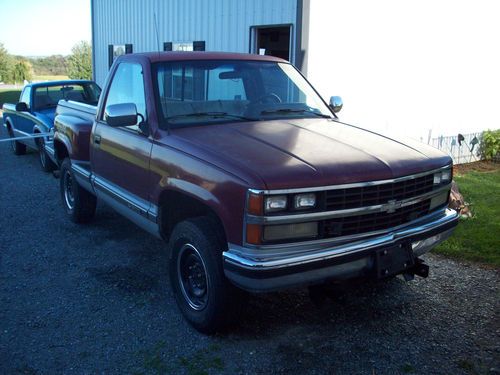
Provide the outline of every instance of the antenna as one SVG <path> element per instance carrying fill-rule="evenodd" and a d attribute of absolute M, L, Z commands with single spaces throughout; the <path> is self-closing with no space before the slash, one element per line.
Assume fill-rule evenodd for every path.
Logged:
<path fill-rule="evenodd" d="M 157 19 L 156 12 L 154 12 L 154 23 L 156 35 L 157 40 L 158 56 L 159 58 L 160 56 L 160 42 L 159 35 L 158 24 Z M 167 133 L 170 134 L 170 127 L 167 121 Z"/>
<path fill-rule="evenodd" d="M 158 24 L 157 19 L 156 12 L 154 12 L 154 19 L 155 29 L 157 41 L 158 55 L 160 54 L 160 44 L 159 35 Z"/>

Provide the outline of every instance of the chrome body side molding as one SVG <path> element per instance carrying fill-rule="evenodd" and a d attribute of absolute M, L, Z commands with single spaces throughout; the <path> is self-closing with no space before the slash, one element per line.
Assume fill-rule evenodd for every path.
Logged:
<path fill-rule="evenodd" d="M 90 177 L 91 177 L 90 168 L 90 162 L 72 160 L 71 167 L 75 178 L 79 185 L 83 187 L 87 191 L 93 192 L 93 186 L 92 188 Z"/>
<path fill-rule="evenodd" d="M 110 182 L 92 174 L 90 170 L 90 163 L 74 160 L 72 160 L 72 170 L 77 181 L 83 188 L 93 193 L 116 211 L 143 229 L 161 239 L 159 224 L 157 223 L 158 213 L 158 207 L 151 203 L 134 195 Z"/>

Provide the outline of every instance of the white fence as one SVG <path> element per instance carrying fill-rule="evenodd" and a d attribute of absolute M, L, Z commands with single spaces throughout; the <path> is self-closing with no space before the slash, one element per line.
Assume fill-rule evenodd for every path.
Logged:
<path fill-rule="evenodd" d="M 459 142 L 458 136 L 450 136 L 446 137 L 442 136 L 430 139 L 429 144 L 432 146 L 437 148 L 451 156 L 454 164 L 464 164 L 480 160 L 480 144 L 482 140 L 480 131 L 479 133 L 474 133 L 463 135 L 463 140 Z"/>

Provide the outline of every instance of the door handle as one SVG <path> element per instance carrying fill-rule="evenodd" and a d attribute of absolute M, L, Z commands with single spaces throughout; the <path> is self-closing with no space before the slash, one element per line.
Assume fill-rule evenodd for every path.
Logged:
<path fill-rule="evenodd" d="M 94 143 L 98 145 L 101 143 L 101 136 L 99 135 L 95 135 L 94 138 Z"/>

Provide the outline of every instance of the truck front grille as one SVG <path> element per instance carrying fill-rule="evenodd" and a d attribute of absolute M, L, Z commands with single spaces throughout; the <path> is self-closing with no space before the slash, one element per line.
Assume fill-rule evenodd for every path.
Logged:
<path fill-rule="evenodd" d="M 365 207 L 375 205 L 384 204 L 391 200 L 399 201 L 405 199 L 412 198 L 429 192 L 433 190 L 433 173 L 416 178 L 397 182 L 353 188 L 338 189 L 326 191 L 325 198 L 325 206 L 327 211 Z M 381 217 L 389 216 L 384 213 Z"/>
<path fill-rule="evenodd" d="M 331 219 L 320 222 L 320 235 L 324 238 L 328 238 L 342 236 L 353 235 L 388 229 L 401 225 L 426 215 L 429 211 L 430 203 L 430 199 L 408 206 L 399 209 L 392 213 L 382 212 Z"/>

